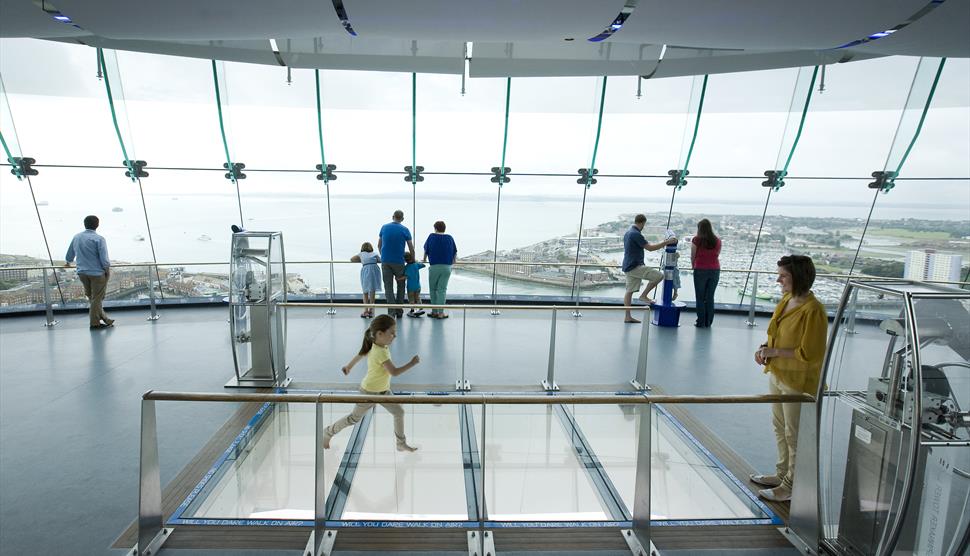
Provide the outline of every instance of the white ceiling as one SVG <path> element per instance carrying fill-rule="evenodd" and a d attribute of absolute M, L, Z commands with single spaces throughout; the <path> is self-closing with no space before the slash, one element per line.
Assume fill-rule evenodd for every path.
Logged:
<path fill-rule="evenodd" d="M 605 30 L 624 6 L 624 0 L 417 0 L 408 1 L 348 0 L 342 1 L 357 37 L 351 36 L 342 25 L 331 0 L 165 0 L 57 0 L 45 6 L 70 17 L 78 27 L 56 21 L 40 8 L 41 0 L 0 0 L 0 37 L 30 37 L 81 43 L 104 48 L 218 59 L 305 68 L 350 69 L 461 74 L 464 70 L 465 42 L 474 44 L 468 72 L 471 77 L 578 75 L 648 75 L 654 78 L 709 73 L 720 73 L 843 62 L 888 55 L 970 57 L 970 1 L 950 0 L 938 4 L 927 0 L 815 0 L 811 2 L 767 0 L 640 0 L 620 30 L 598 44 L 587 40 Z M 845 48 L 838 47 L 905 24 L 891 35 Z M 278 42 L 279 58 L 270 49 L 269 38 Z M 657 63 L 663 45 L 668 45 L 662 63 Z"/>

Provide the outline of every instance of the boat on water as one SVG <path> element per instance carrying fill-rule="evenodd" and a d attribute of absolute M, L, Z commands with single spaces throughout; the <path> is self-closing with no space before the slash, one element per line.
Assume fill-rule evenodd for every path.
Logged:
<path fill-rule="evenodd" d="M 212 238 L 206 234 L 201 234 L 197 239 L 200 241 L 211 241 Z"/>
<path fill-rule="evenodd" d="M 772 295 L 769 293 L 758 291 L 755 295 L 756 299 L 770 301 L 772 300 Z M 741 298 L 748 297 L 751 295 L 747 292 L 742 291 L 742 288 L 738 288 L 738 297 Z"/>
<path fill-rule="evenodd" d="M 133 238 L 134 241 L 143 241 L 145 240 L 144 236 L 140 235 L 141 234 L 136 234 Z"/>

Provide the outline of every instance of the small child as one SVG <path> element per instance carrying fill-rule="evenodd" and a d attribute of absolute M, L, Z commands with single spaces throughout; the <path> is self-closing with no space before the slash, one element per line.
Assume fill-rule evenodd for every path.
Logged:
<path fill-rule="evenodd" d="M 408 363 L 398 368 L 391 362 L 389 347 L 396 337 L 396 323 L 394 318 L 388 315 L 379 315 L 372 322 L 364 334 L 362 346 L 358 354 L 354 356 L 350 362 L 341 369 L 346 376 L 361 359 L 367 358 L 367 372 L 359 387 L 360 393 L 376 395 L 390 395 L 390 377 L 402 374 L 418 364 L 421 358 L 415 354 Z M 331 439 L 344 428 L 356 424 L 373 407 L 375 403 L 357 403 L 351 413 L 333 423 L 325 429 L 323 437 L 323 447 L 329 450 Z M 400 404 L 380 404 L 393 416 L 397 450 L 404 452 L 413 452 L 418 449 L 407 444 L 404 432 L 404 411 Z"/>
<path fill-rule="evenodd" d="M 678 266 L 679 256 L 680 258 L 679 252 L 675 252 L 671 253 L 666 253 L 666 264 L 674 267 L 672 270 L 672 285 L 673 289 L 672 293 L 671 300 L 676 300 L 678 296 L 678 291 L 681 287 L 681 283 L 680 274 Z"/>
<path fill-rule="evenodd" d="M 409 302 L 413 305 L 419 306 L 421 303 L 420 295 L 421 291 L 420 276 L 419 271 L 427 266 L 423 263 L 415 262 L 413 255 L 409 252 L 405 252 L 405 258 L 406 264 L 404 272 L 407 282 L 406 289 Z M 419 307 L 416 312 L 413 308 L 408 311 L 408 317 L 420 317 L 424 315 L 425 311 Z"/>
<path fill-rule="evenodd" d="M 372 244 L 368 242 L 363 242 L 359 255 L 354 255 L 350 260 L 353 262 L 360 262 L 362 266 L 360 273 L 361 286 L 363 294 L 363 304 L 374 304 L 376 301 L 376 292 L 382 289 L 382 280 L 381 269 L 377 266 L 381 261 L 379 254 L 375 253 Z M 374 307 L 365 307 L 361 314 L 361 318 L 374 318 Z"/>

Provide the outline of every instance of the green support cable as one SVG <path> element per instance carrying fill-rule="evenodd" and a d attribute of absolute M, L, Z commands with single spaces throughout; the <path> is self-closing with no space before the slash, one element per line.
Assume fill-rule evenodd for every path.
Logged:
<path fill-rule="evenodd" d="M 215 91 L 215 96 L 216 100 L 220 131 L 226 157 L 230 180 L 234 183 L 236 183 L 235 175 L 229 151 L 227 139 L 225 131 L 219 84 L 216 62 L 215 60 L 211 60 L 212 71 L 213 75 Z"/>
<path fill-rule="evenodd" d="M 706 92 L 706 88 L 709 76 L 705 74 L 703 81 L 695 124 L 691 141 L 687 155 L 683 166 L 680 180 L 683 182 L 688 168 L 690 159 L 693 151 L 697 136 Z M 678 187 L 682 187 L 679 184 Z"/>
<path fill-rule="evenodd" d="M 6 159 L 10 164 L 13 170 L 13 174 L 20 180 L 24 179 L 23 178 L 19 165 L 16 162 L 1 132 L 0 133 L 0 143 L 2 143 L 2 146 L 6 155 Z M 504 151 L 503 153 L 503 161 L 504 159 Z"/>
<path fill-rule="evenodd" d="M 605 96 L 607 84 L 607 77 L 604 76 L 602 84 L 597 126 L 593 152 L 588 174 L 587 179 L 586 187 L 589 188 L 592 180 L 594 171 L 601 131 L 603 112 L 605 101 Z"/>
<path fill-rule="evenodd" d="M 212 68 L 220 131 L 227 162 L 228 175 L 230 180 L 236 187 L 237 199 L 237 206 L 239 213 L 239 226 L 244 228 L 244 219 L 241 206 L 241 195 L 240 188 L 231 159 L 225 130 L 224 123 L 216 61 L 213 59 L 211 63 Z"/>
<path fill-rule="evenodd" d="M 150 248 L 157 282 L 161 283 L 152 233 L 147 211 L 147 206 L 145 201 L 143 189 L 138 172 L 128 154 L 125 146 L 117 119 L 116 111 L 113 96 L 110 85 L 109 73 L 107 70 L 106 64 L 102 48 L 97 48 L 97 57 L 104 81 L 113 123 L 123 154 L 125 163 L 128 169 L 129 176 L 133 183 L 137 183 L 144 215 Z M 164 295 L 160 286 L 160 293 L 164 300 Z M 148 288 L 152 288 L 151 283 Z"/>
<path fill-rule="evenodd" d="M 577 285 L 578 267 L 580 254 L 583 225 L 584 221 L 587 192 L 591 185 L 595 169 L 595 164 L 601 132 L 602 120 L 605 102 L 605 96 L 607 85 L 607 76 L 603 77 L 599 107 L 597 127 L 592 156 L 590 166 L 587 173 L 585 186 L 583 192 L 579 229 L 577 235 L 577 244 L 571 293 L 574 296 L 577 307 L 572 314 L 575 316 L 581 316 L 578 309 L 579 299 Z"/>
<path fill-rule="evenodd" d="M 507 78 L 506 98 L 506 102 L 504 120 L 504 128 L 502 152 L 501 161 L 499 187 L 501 188 L 504 182 L 506 153 L 507 145 L 509 122 L 510 99 L 511 77 Z"/>
<path fill-rule="evenodd" d="M 416 185 L 416 174 L 417 170 L 416 161 L 416 73 L 412 72 L 412 168 L 411 172 L 412 176 L 412 185 Z"/>
<path fill-rule="evenodd" d="M 324 180 L 325 185 L 329 185 L 329 178 L 327 170 L 327 164 L 325 154 L 323 138 L 322 119 L 321 94 L 320 85 L 319 71 L 317 68 L 315 72 L 316 98 L 317 119 L 318 129 L 318 135 L 322 166 L 323 182 Z"/>
<path fill-rule="evenodd" d="M 819 69 L 819 66 L 815 66 L 812 75 L 803 106 L 797 131 L 790 150 L 783 168 L 779 175 L 776 187 L 769 188 L 764 207 L 763 212 L 751 258 L 749 265 L 749 271 L 745 276 L 745 281 L 741 291 L 741 298 L 739 302 L 739 306 L 744 304 L 744 297 L 751 274 L 759 245 L 764 223 L 769 205 L 772 191 L 777 191 L 784 183 L 783 181 L 800 139 L 803 129 Z M 752 296 L 756 295 L 757 292 L 753 292 Z M 796 89 L 798 82 L 796 77 Z"/>
<path fill-rule="evenodd" d="M 318 131 L 318 135 L 321 158 L 321 172 L 325 186 L 327 205 L 328 229 L 328 237 L 330 253 L 330 301 L 333 302 L 333 298 L 335 285 L 333 254 L 332 222 L 330 201 L 329 182 L 329 172 L 325 156 L 323 136 L 321 96 L 319 70 L 315 68 L 316 102 Z M 332 308 L 327 311 L 336 311 Z"/>
<path fill-rule="evenodd" d="M 412 72 L 412 160 L 411 171 L 412 193 L 412 209 L 411 216 L 413 224 L 414 232 L 417 233 L 416 198 L 416 186 L 418 178 L 418 174 L 416 162 L 416 117 L 417 113 L 416 106 L 416 73 Z"/>
<path fill-rule="evenodd" d="M 503 141 L 501 159 L 501 163 L 498 174 L 498 182 L 496 208 L 496 219 L 494 240 L 492 272 L 492 299 L 497 305 L 497 274 L 496 270 L 498 237 L 500 217 L 501 197 L 501 193 L 505 180 L 505 165 L 509 124 L 511 78 L 507 77 Z M 497 309 L 493 309 L 491 314 L 495 315 L 499 314 Z"/>
<path fill-rule="evenodd" d="M 794 141 L 783 168 L 782 169 L 782 178 L 786 175 L 789 166 L 801 136 L 809 107 L 817 75 L 820 67 L 815 65 L 804 104 L 799 124 Z"/>
<path fill-rule="evenodd" d="M 108 99 L 113 125 L 123 153 L 125 164 L 129 171 L 129 175 L 132 182 L 137 182 L 137 174 L 129 157 L 122 137 L 117 119 L 115 107 L 108 74 L 102 48 L 97 48 L 97 59 L 102 71 L 104 81 Z"/>
<path fill-rule="evenodd" d="M 898 176 L 909 154 L 921 132 L 922 127 L 929 109 L 931 102 L 934 97 L 936 88 L 945 64 L 946 58 L 941 59 L 930 90 L 923 108 L 922 113 L 913 137 L 898 165 L 894 172 L 893 179 Z"/>

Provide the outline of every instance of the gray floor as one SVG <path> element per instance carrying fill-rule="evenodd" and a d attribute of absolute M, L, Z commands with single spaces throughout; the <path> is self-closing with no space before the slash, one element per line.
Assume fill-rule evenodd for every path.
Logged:
<path fill-rule="evenodd" d="M 50 330 L 43 327 L 43 316 L 0 318 L 0 530 L 0 554 L 60 553 L 65 554 L 111 553 L 107 547 L 136 514 L 140 395 L 149 389 L 217 392 L 233 373 L 225 308 L 167 308 L 157 322 L 147 322 L 143 311 L 115 311 L 116 328 L 89 332 L 85 314 L 58 315 L 60 323 Z M 692 314 L 686 313 L 681 328 L 650 328 L 648 381 L 671 393 L 720 394 L 765 393 L 767 380 L 751 359 L 755 347 L 763 341 L 768 318 L 762 316 L 757 327 L 747 327 L 741 315 L 718 315 L 712 329 L 694 329 Z M 549 352 L 549 312 L 507 311 L 495 318 L 484 312 L 469 312 L 465 342 L 465 374 L 477 390 L 491 385 L 532 385 L 545 378 Z M 561 313 L 557 322 L 556 381 L 565 387 L 624 383 L 633 377 L 641 327 L 622 324 L 620 314 L 589 312 L 579 319 Z M 292 309 L 289 316 L 289 376 L 304 382 L 341 382 L 354 389 L 365 371 L 361 366 L 347 379 L 338 370 L 356 352 L 365 323 L 354 309 L 343 309 L 333 318 L 316 309 Z M 394 380 L 395 390 L 430 384 L 453 385 L 460 368 L 462 331 L 461 312 L 453 311 L 450 320 L 403 319 L 391 354 L 402 361 L 416 352 L 422 356 L 422 364 Z M 235 409 L 231 404 L 173 403 L 158 404 L 162 483 L 168 483 Z M 691 410 L 755 467 L 770 470 L 774 463 L 774 445 L 767 406 L 704 406 Z"/>

